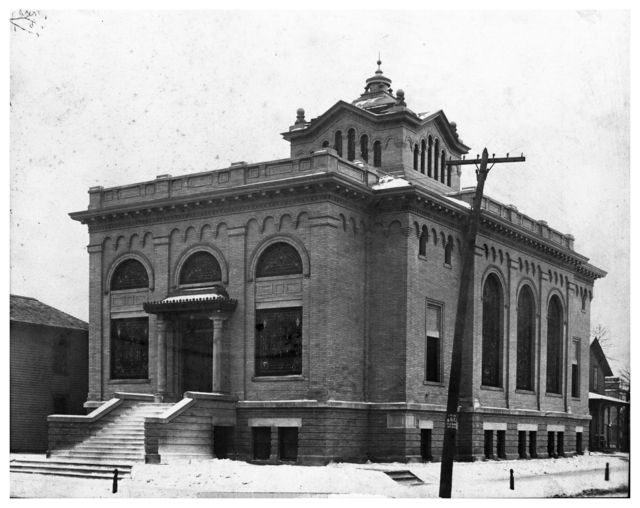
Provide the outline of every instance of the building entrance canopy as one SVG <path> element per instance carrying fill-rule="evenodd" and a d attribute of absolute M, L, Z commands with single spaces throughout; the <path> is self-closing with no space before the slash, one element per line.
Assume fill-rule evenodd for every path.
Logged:
<path fill-rule="evenodd" d="M 186 289 L 177 291 L 170 293 L 168 297 L 160 301 L 143 303 L 144 311 L 151 314 L 179 314 L 187 312 L 218 312 L 222 311 L 233 312 L 237 305 L 237 300 L 230 298 L 223 286 L 217 285 L 212 288 L 208 288 L 195 290 Z"/>

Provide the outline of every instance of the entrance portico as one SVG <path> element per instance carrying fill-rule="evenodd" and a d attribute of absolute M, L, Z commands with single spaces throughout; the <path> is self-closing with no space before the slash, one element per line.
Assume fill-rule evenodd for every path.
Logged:
<path fill-rule="evenodd" d="M 196 290 L 182 290 L 171 294 L 162 301 L 144 303 L 145 312 L 156 315 L 157 353 L 157 377 L 156 400 L 161 401 L 167 398 L 180 398 L 179 394 L 188 391 L 224 393 L 223 378 L 223 336 L 224 324 L 237 305 L 237 301 L 230 298 L 222 286 L 218 285 L 211 288 Z M 168 388 L 168 379 L 173 376 L 175 381 L 174 393 Z"/>

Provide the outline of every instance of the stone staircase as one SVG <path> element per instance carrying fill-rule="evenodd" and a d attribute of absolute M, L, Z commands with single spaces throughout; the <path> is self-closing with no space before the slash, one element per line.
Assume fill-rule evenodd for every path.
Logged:
<path fill-rule="evenodd" d="M 144 417 L 159 416 L 173 406 L 173 404 L 159 403 L 140 403 L 133 407 L 118 411 L 114 411 L 114 415 L 105 415 L 103 420 L 106 424 L 96 433 L 72 449 L 63 451 L 53 451 L 49 459 L 39 461 L 33 460 L 13 460 L 10 464 L 10 472 L 33 473 L 90 478 L 113 478 L 113 472 L 117 467 L 120 477 L 128 474 L 133 464 L 144 462 Z"/>

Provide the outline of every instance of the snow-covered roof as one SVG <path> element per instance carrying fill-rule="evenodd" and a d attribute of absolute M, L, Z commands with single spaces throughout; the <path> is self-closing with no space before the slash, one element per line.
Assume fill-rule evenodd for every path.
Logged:
<path fill-rule="evenodd" d="M 623 400 L 608 396 L 592 392 L 589 392 L 589 399 L 592 400 L 601 400 L 613 402 L 621 404 L 629 404 L 629 402 Z"/>
<path fill-rule="evenodd" d="M 225 298 L 224 296 L 219 294 L 213 293 L 203 293 L 199 294 L 187 295 L 182 295 L 165 298 L 162 302 L 163 303 L 182 302 L 198 300 L 204 301 L 209 300 Z"/>
<path fill-rule="evenodd" d="M 372 189 L 377 190 L 409 186 L 413 184 L 402 178 L 397 178 L 390 175 L 380 177 L 378 184 L 372 186 Z"/>
<path fill-rule="evenodd" d="M 450 197 L 445 195 L 444 197 L 449 200 L 466 208 L 471 209 L 471 205 L 465 201 Z"/>

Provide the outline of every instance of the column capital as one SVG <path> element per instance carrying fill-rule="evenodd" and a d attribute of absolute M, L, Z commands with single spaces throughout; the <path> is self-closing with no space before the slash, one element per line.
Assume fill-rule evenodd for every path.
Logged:
<path fill-rule="evenodd" d="M 227 319 L 228 318 L 217 316 L 210 316 L 209 318 L 213 323 L 214 328 L 222 328 L 223 324 Z"/>

